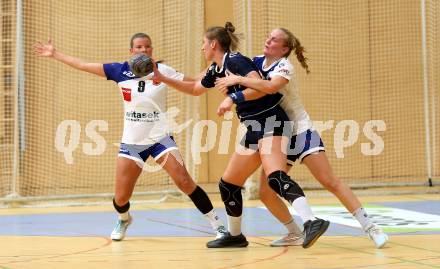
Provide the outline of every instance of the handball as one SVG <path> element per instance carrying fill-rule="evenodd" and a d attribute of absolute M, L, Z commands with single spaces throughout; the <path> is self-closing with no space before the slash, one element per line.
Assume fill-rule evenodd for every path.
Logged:
<path fill-rule="evenodd" d="M 128 62 L 131 70 L 137 77 L 143 77 L 153 72 L 153 63 L 151 59 L 151 58 L 144 54 L 135 54 L 130 58 Z"/>

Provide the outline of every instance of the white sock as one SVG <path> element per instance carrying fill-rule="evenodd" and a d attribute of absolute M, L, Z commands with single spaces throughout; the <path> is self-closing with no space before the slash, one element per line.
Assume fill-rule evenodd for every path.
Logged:
<path fill-rule="evenodd" d="M 298 226 L 295 222 L 293 218 L 291 220 L 285 223 L 283 223 L 286 228 L 287 229 L 289 234 L 294 234 L 298 235 L 302 233 L 302 232 Z"/>
<path fill-rule="evenodd" d="M 129 219 L 129 211 L 128 211 L 124 213 L 119 213 L 119 217 L 118 215 L 119 220 L 126 221 Z"/>
<path fill-rule="evenodd" d="M 372 225 L 372 222 L 368 216 L 368 215 L 364 209 L 364 208 L 361 207 L 357 209 L 352 213 L 353 215 L 357 220 L 360 224 L 362 226 L 363 230 L 366 230 L 368 227 Z"/>
<path fill-rule="evenodd" d="M 233 236 L 236 236 L 241 234 L 241 215 L 240 217 L 236 217 L 230 216 L 228 214 L 228 229 L 229 233 Z"/>
<path fill-rule="evenodd" d="M 316 220 L 308 203 L 306 198 L 304 197 L 299 197 L 293 201 L 292 206 L 300 216 L 302 220 L 304 223 L 308 221 L 309 220 Z"/>
<path fill-rule="evenodd" d="M 211 211 L 205 214 L 210 223 L 210 224 L 214 230 L 217 230 L 219 226 L 223 226 L 223 224 L 220 220 L 220 219 L 216 213 L 214 209 L 211 210 Z"/>

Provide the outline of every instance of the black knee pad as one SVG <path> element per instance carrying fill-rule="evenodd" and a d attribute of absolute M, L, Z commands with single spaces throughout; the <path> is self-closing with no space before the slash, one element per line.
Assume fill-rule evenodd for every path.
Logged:
<path fill-rule="evenodd" d="M 283 171 L 275 171 L 268 176 L 268 181 L 269 185 L 273 190 L 290 203 L 292 203 L 295 199 L 300 197 L 304 197 L 305 195 L 301 187 L 295 182 Z"/>
<path fill-rule="evenodd" d="M 243 206 L 242 197 L 241 191 L 242 187 L 226 182 L 221 179 L 219 183 L 220 194 L 225 205 L 226 211 L 229 216 L 238 217 L 242 215 Z"/>
<path fill-rule="evenodd" d="M 128 202 L 124 205 L 122 206 L 117 205 L 114 198 L 113 199 L 113 203 L 114 207 L 118 213 L 124 213 L 128 211 L 130 207 L 130 202 Z"/>

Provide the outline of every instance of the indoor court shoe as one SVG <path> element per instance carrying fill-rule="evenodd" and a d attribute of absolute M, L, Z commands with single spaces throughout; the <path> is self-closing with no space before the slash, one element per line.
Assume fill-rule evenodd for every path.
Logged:
<path fill-rule="evenodd" d="M 304 233 L 298 234 L 293 233 L 289 233 L 289 234 L 283 237 L 273 241 L 270 244 L 270 246 L 274 247 L 287 246 L 299 246 L 303 244 L 304 240 Z"/>
<path fill-rule="evenodd" d="M 368 227 L 367 228 L 365 231 L 370 238 L 371 239 L 373 240 L 377 248 L 381 248 L 387 243 L 388 239 L 387 233 L 386 235 L 381 228 L 374 224 L 373 224 Z"/>
<path fill-rule="evenodd" d="M 128 220 L 118 220 L 117 224 L 116 225 L 111 234 L 111 239 L 114 241 L 120 241 L 124 239 L 128 226 L 132 223 L 132 218 L 129 214 L 129 216 Z"/>
<path fill-rule="evenodd" d="M 233 236 L 228 233 L 227 234 L 220 238 L 208 242 L 207 245 L 208 248 L 237 248 L 246 247 L 248 246 L 248 242 L 243 234 L 241 234 L 237 236 Z"/>
<path fill-rule="evenodd" d="M 222 225 L 220 226 L 216 229 L 216 239 L 218 239 L 223 237 L 227 235 L 228 233 L 227 229 Z"/>
<path fill-rule="evenodd" d="M 302 243 L 303 248 L 308 248 L 312 246 L 321 235 L 325 233 L 325 232 L 329 226 L 330 222 L 325 220 L 320 219 L 316 218 L 318 219 L 312 221 L 310 220 L 305 223 L 304 222 L 304 226 L 305 238 L 303 244 Z"/>

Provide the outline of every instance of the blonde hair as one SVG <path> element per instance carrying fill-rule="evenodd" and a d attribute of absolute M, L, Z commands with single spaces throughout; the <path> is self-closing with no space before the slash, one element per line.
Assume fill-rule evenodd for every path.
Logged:
<path fill-rule="evenodd" d="M 286 36 L 285 41 L 284 39 L 285 45 L 289 50 L 284 56 L 284 57 L 288 57 L 291 53 L 293 49 L 295 53 L 297 58 L 297 59 L 301 65 L 306 71 L 307 73 L 311 73 L 310 72 L 307 62 L 308 60 L 309 59 L 304 56 L 304 54 L 306 51 L 302 45 L 301 44 L 300 40 L 293 35 L 290 31 L 284 28 L 277 28 L 284 32 Z"/>

